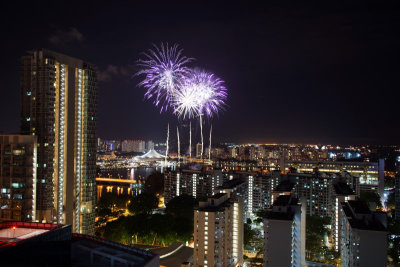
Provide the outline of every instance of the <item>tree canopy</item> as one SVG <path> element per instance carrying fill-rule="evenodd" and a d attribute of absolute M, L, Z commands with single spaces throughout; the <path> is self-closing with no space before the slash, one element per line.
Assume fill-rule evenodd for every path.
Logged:
<path fill-rule="evenodd" d="M 154 194 L 159 195 L 163 195 L 164 193 L 164 176 L 162 173 L 155 171 L 154 170 L 147 178 L 145 184 L 146 190 L 149 191 Z"/>
<path fill-rule="evenodd" d="M 306 220 L 306 250 L 309 251 L 313 255 L 320 255 L 326 251 L 326 246 L 324 249 L 324 244 L 323 240 L 326 233 L 329 236 L 330 232 L 327 226 L 330 224 L 330 218 L 328 217 L 313 216 L 307 215 Z"/>
<path fill-rule="evenodd" d="M 367 204 L 371 203 L 371 202 L 376 204 L 377 208 L 382 208 L 382 204 L 380 198 L 380 197 L 377 193 L 371 192 L 360 192 L 360 200 L 366 202 Z"/>
<path fill-rule="evenodd" d="M 189 241 L 193 233 L 193 209 L 196 202 L 194 198 L 190 196 L 184 195 L 172 199 L 167 205 L 166 214 L 151 214 L 151 211 L 154 207 L 155 202 L 149 205 L 146 201 L 153 202 L 155 195 L 145 191 L 143 194 L 133 199 L 129 205 L 130 209 L 135 215 L 133 216 L 122 217 L 115 221 L 107 223 L 103 234 L 104 238 L 117 242 L 130 244 L 165 245 L 171 244 L 176 241 Z"/>
<path fill-rule="evenodd" d="M 159 200 L 158 199 L 153 193 L 146 191 L 144 191 L 139 195 L 132 198 L 130 204 L 129 202 L 128 208 L 131 213 L 138 214 L 149 214 L 155 209 L 158 207 Z"/>
<path fill-rule="evenodd" d="M 166 213 L 170 214 L 174 216 L 183 217 L 193 219 L 193 215 L 194 207 L 197 203 L 196 199 L 191 196 L 187 195 L 182 195 L 172 198 L 166 205 Z"/>

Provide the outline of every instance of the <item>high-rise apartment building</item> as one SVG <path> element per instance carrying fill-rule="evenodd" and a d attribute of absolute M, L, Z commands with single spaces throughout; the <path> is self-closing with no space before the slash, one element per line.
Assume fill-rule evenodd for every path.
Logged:
<path fill-rule="evenodd" d="M 397 170 L 395 178 L 395 187 L 394 191 L 395 195 L 395 209 L 394 214 L 395 219 L 399 221 L 400 219 L 400 165 L 397 165 Z"/>
<path fill-rule="evenodd" d="M 153 141 L 151 140 L 149 140 L 146 144 L 146 151 L 154 150 L 154 146 L 155 146 Z"/>
<path fill-rule="evenodd" d="M 22 56 L 21 89 L 21 129 L 24 133 L 37 136 L 38 145 L 37 152 L 37 219 L 41 221 L 54 222 L 73 225 L 73 231 L 88 234 L 94 234 L 94 226 L 96 190 L 95 180 L 96 168 L 96 73 L 92 66 L 79 59 L 74 58 L 51 51 L 43 49 L 30 51 L 28 56 Z"/>
<path fill-rule="evenodd" d="M 0 218 L 0 222 L 7 221 L 36 221 L 36 167 L 37 147 L 36 136 L 26 135 L 0 135 Z"/>
<path fill-rule="evenodd" d="M 305 266 L 305 236 L 306 216 L 304 206 L 298 202 L 298 199 L 294 198 L 290 195 L 280 195 L 274 202 L 272 208 L 268 211 L 264 220 L 264 257 L 263 266 L 283 267 L 290 266 L 297 266 L 295 267 Z"/>
<path fill-rule="evenodd" d="M 287 181 L 291 182 L 294 186 L 289 188 L 291 193 L 296 197 L 300 199 L 305 199 L 306 203 L 306 211 L 308 215 L 323 216 L 331 217 L 336 203 L 335 200 L 334 185 L 339 182 L 344 182 L 354 191 L 355 196 L 359 190 L 359 179 L 346 172 L 338 173 L 325 173 L 315 172 L 313 173 L 289 173 L 283 176 L 281 183 L 285 183 Z"/>
<path fill-rule="evenodd" d="M 133 152 L 145 152 L 145 141 L 141 140 L 134 140 L 133 143 Z"/>
<path fill-rule="evenodd" d="M 242 200 L 226 193 L 217 193 L 204 202 L 200 202 L 198 207 L 194 213 L 194 253 L 193 258 L 194 266 L 202 266 L 206 267 L 215 266 L 242 266 L 243 262 L 243 213 Z"/>
<path fill-rule="evenodd" d="M 344 182 L 337 182 L 334 184 L 333 199 L 334 203 L 331 218 L 332 241 L 335 251 L 339 251 L 341 244 L 340 234 L 342 225 L 341 224 L 342 217 L 342 213 L 340 212 L 341 208 L 340 206 L 342 202 L 346 202 L 350 200 L 355 200 L 357 196 L 354 190 L 350 188 L 348 184 Z"/>
<path fill-rule="evenodd" d="M 258 211 L 266 209 L 271 204 L 271 193 L 275 187 L 279 182 L 280 172 L 274 172 L 267 174 L 260 172 L 236 171 L 224 172 L 219 168 L 210 168 L 204 167 L 200 170 L 186 169 L 182 169 L 174 171 L 166 171 L 164 178 L 164 196 L 166 202 L 179 195 L 186 194 L 196 197 L 203 196 L 210 196 L 216 192 L 215 189 L 226 189 L 232 186 L 236 186 L 237 182 L 243 183 L 240 195 L 244 201 L 244 210 L 245 214 L 244 218 L 253 218 Z M 228 182 L 233 181 L 233 183 Z"/>
<path fill-rule="evenodd" d="M 165 172 L 164 177 L 164 198 L 166 203 L 170 201 L 173 198 L 185 194 L 190 195 L 196 198 L 200 196 L 209 196 L 213 195 L 215 189 L 219 186 L 223 184 L 224 178 L 221 169 L 207 168 L 203 168 L 199 170 L 182 169 L 184 170 L 169 171 Z"/>
<path fill-rule="evenodd" d="M 132 140 L 123 140 L 121 143 L 121 152 L 132 152 L 134 149 L 134 141 Z"/>
<path fill-rule="evenodd" d="M 312 172 L 316 170 L 320 172 L 331 173 L 336 173 L 344 171 L 359 179 L 360 191 L 369 191 L 379 193 L 382 197 L 384 190 L 384 160 L 380 158 L 378 162 L 353 162 L 345 161 L 347 162 L 339 161 L 292 161 L 284 163 L 287 171 L 291 168 L 295 168 L 300 172 Z"/>
<path fill-rule="evenodd" d="M 106 152 L 119 151 L 121 150 L 121 142 L 117 140 L 105 140 L 104 143 L 104 147 Z"/>
<path fill-rule="evenodd" d="M 360 201 L 350 201 L 341 203 L 340 209 L 342 214 L 341 219 L 341 230 L 340 234 L 341 242 L 340 250 L 341 254 L 341 266 L 387 266 L 387 250 L 388 246 L 387 241 L 387 237 L 388 233 L 387 228 L 386 213 L 371 212 L 368 207 L 367 204 Z"/>
<path fill-rule="evenodd" d="M 310 215 L 327 217 L 331 218 L 332 242 L 335 250 L 339 252 L 341 239 L 340 238 L 341 225 L 340 223 L 342 214 L 340 212 L 340 203 L 356 199 L 359 183 L 359 178 L 353 176 L 343 171 L 341 174 L 329 173 L 289 173 L 285 175 L 282 175 L 282 180 L 274 190 L 273 194 L 273 200 L 282 195 L 292 195 L 300 199 L 304 200 L 304 209 L 306 214 Z"/>
<path fill-rule="evenodd" d="M 252 172 L 254 173 L 249 173 L 245 176 L 246 184 L 246 194 L 244 203 L 246 212 L 247 212 L 247 217 L 251 218 L 255 215 L 257 211 L 266 209 L 270 205 L 271 193 L 273 188 L 271 188 L 271 184 L 273 181 L 271 174 L 265 175 L 259 172 Z"/>

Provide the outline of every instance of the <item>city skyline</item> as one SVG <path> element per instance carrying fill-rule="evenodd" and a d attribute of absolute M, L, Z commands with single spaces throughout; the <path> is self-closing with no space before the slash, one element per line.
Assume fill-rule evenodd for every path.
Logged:
<path fill-rule="evenodd" d="M 197 59 L 196 63 L 214 72 L 225 81 L 230 93 L 227 100 L 228 110 L 213 119 L 213 139 L 217 142 L 251 142 L 361 144 L 398 144 L 396 133 L 399 129 L 395 123 L 396 101 L 391 95 L 399 83 L 396 79 L 399 37 L 398 32 L 399 19 L 394 16 L 400 8 L 394 2 L 378 5 L 369 2 L 361 5 L 351 4 L 326 4 L 306 5 L 272 4 L 268 6 L 232 6 L 215 5 L 211 7 L 177 6 L 166 6 L 150 7 L 143 4 L 123 4 L 124 8 L 117 4 L 108 6 L 84 4 L 79 11 L 67 6 L 59 12 L 53 4 L 39 7 L 26 5 L 17 8 L 9 3 L 9 16 L 18 10 L 21 15 L 2 18 L 7 20 L 7 38 L 15 45 L 1 44 L 8 52 L 4 57 L 1 75 L 5 89 L 1 93 L 1 111 L 10 115 L 2 118 L 1 133 L 17 132 L 19 127 L 19 108 L 16 104 L 19 100 L 19 57 L 35 47 L 46 48 L 82 59 L 95 65 L 99 74 L 99 99 L 98 136 L 105 139 L 123 139 L 132 135 L 144 137 L 157 141 L 165 140 L 167 123 L 178 124 L 175 116 L 164 114 L 143 99 L 143 90 L 137 87 L 137 77 L 133 77 L 140 54 L 152 43 L 158 44 L 162 41 L 181 44 L 185 52 Z M 54 18 L 67 18 L 73 12 L 83 13 L 90 10 L 92 14 L 90 20 L 78 15 L 74 21 Z M 46 15 L 46 19 L 33 19 L 33 10 Z M 95 25 L 100 31 L 91 31 Z"/>
<path fill-rule="evenodd" d="M 393 94 L 400 84 L 397 78 L 400 40 L 400 4 L 395 1 L 326 2 L 304 3 L 296 1 L 253 3 L 223 3 L 189 2 L 184 4 L 162 3 L 88 1 L 80 2 L 72 0 L 66 2 L 7 3 L 0 24 L 4 27 L 3 58 L 0 74 L 3 83 L 0 92 L 0 223 L 0 262 L 5 264 L 75 266 L 100 265 L 209 267 L 218 266 L 397 266 L 400 262 L 400 143 L 397 136 L 400 126 L 396 123 L 397 99 Z"/>

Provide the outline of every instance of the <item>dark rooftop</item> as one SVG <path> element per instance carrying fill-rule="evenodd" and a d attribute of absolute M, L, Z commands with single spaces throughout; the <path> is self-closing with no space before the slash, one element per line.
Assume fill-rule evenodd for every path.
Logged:
<path fill-rule="evenodd" d="M 274 190 L 274 192 L 291 192 L 294 186 L 294 183 L 289 180 L 283 180 L 283 181 L 278 184 L 278 185 Z"/>
<path fill-rule="evenodd" d="M 387 228 L 374 216 L 375 214 L 370 211 L 365 203 L 361 201 L 350 201 L 346 202 L 342 202 L 341 205 L 344 212 L 352 228 L 364 230 L 381 231 L 387 231 Z M 354 210 L 356 214 L 353 213 Z"/>
<path fill-rule="evenodd" d="M 225 193 L 218 193 L 216 194 L 215 194 L 212 196 L 208 198 L 212 199 L 218 199 L 225 195 L 228 195 Z"/>
<path fill-rule="evenodd" d="M 188 259 L 189 261 L 193 256 L 193 248 L 188 247 L 186 246 L 181 242 L 175 242 L 170 246 L 166 248 L 158 248 L 151 251 L 153 252 L 160 255 L 160 266 L 179 267 L 183 264 L 188 263 Z"/>
<path fill-rule="evenodd" d="M 243 184 L 244 182 L 243 180 L 236 178 L 238 179 L 227 180 L 229 181 L 224 182 L 222 186 L 217 187 L 217 189 L 232 189 L 239 185 Z"/>
<path fill-rule="evenodd" d="M 218 205 L 208 205 L 204 207 L 200 207 L 200 206 L 197 208 L 196 209 L 200 211 L 211 212 L 222 211 L 227 207 L 228 207 L 234 203 L 235 201 L 234 199 L 230 198 L 229 198 L 225 201 L 224 201 Z"/>
<path fill-rule="evenodd" d="M 265 217 L 266 219 L 273 220 L 293 220 L 294 214 L 292 211 L 288 210 L 288 212 L 278 212 L 268 211 Z"/>
<path fill-rule="evenodd" d="M 24 234 L 15 239 L 14 234 L 12 238 L 4 239 L 0 243 L 0 251 L 1 265 L 8 266 L 107 266 L 111 266 L 111 259 L 117 264 L 124 264 L 128 266 L 145 266 L 149 264 L 153 266 L 159 264 L 159 256 L 151 252 L 114 242 L 91 236 L 72 233 L 72 227 L 69 225 L 60 225 L 36 223 L 10 222 L 5 223 L 0 223 L 0 229 L 3 235 L 7 237 L 7 231 L 15 232 L 19 231 Z"/>
<path fill-rule="evenodd" d="M 343 182 L 339 182 L 335 184 L 334 185 L 335 193 L 338 195 L 355 195 L 355 192 L 350 187 L 347 183 Z"/>
<path fill-rule="evenodd" d="M 368 206 L 365 202 L 357 200 L 349 200 L 348 203 L 357 215 L 358 214 L 371 214 L 371 212 Z"/>
<path fill-rule="evenodd" d="M 292 198 L 292 196 L 290 195 L 281 195 L 274 201 L 273 206 L 281 206 L 296 205 L 298 201 L 298 199 L 296 198 Z"/>

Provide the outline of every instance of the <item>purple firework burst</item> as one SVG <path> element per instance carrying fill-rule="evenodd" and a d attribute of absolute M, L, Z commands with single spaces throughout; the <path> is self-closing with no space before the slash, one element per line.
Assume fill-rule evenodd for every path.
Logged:
<path fill-rule="evenodd" d="M 194 69 L 190 74 L 180 85 L 179 91 L 173 100 L 174 111 L 179 117 L 183 116 L 183 118 L 195 115 L 204 115 L 211 117 L 215 114 L 217 114 L 219 110 L 224 108 L 227 95 L 227 90 L 224 85 L 224 81 L 220 79 L 213 74 L 199 69 Z"/>
<path fill-rule="evenodd" d="M 170 45 L 161 43 L 160 48 L 153 44 L 153 49 L 149 49 L 147 52 L 143 53 L 145 59 L 138 59 L 137 65 L 142 68 L 135 75 L 145 75 L 144 79 L 138 84 L 146 89 L 145 96 L 146 99 L 152 99 L 154 104 L 161 107 L 160 112 L 167 109 L 171 104 L 178 88 L 190 71 L 185 65 L 193 60 L 192 58 L 188 58 L 182 55 L 182 49 L 179 49 L 179 44 Z"/>

